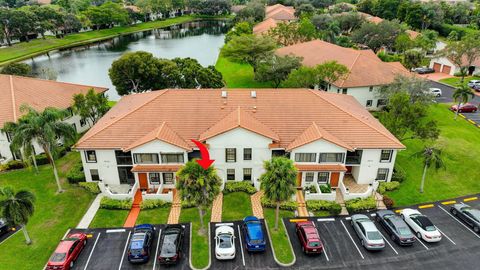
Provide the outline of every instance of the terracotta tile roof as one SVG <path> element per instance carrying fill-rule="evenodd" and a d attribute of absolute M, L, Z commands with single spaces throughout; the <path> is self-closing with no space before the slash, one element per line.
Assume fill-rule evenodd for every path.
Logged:
<path fill-rule="evenodd" d="M 22 104 L 27 104 L 38 110 L 42 110 L 48 107 L 54 107 L 64 109 L 71 107 L 73 95 L 80 93 L 86 93 L 89 89 L 93 88 L 98 92 L 105 92 L 107 88 L 98 87 L 59 82 L 26 77 L 6 75 L 0 75 L 0 128 L 7 122 L 14 122 L 23 114 L 19 111 Z"/>
<path fill-rule="evenodd" d="M 284 47 L 277 49 L 276 53 L 280 55 L 294 55 L 303 57 L 302 65 L 313 66 L 329 61 L 335 61 L 346 66 L 350 72 L 346 77 L 333 83 L 336 86 L 342 88 L 367 86 L 384 85 L 392 82 L 397 74 L 401 74 L 407 76 L 411 76 L 407 69 L 400 65 L 383 62 L 377 57 L 373 51 L 369 50 L 357 50 L 350 48 L 346 48 L 320 40 L 314 40 L 308 42 L 300 43 Z"/>
<path fill-rule="evenodd" d="M 179 170 L 182 165 L 136 165 L 132 168 L 131 172 L 175 172 Z"/>
<path fill-rule="evenodd" d="M 136 147 L 155 140 L 160 140 L 179 147 L 188 150 L 192 149 L 186 142 L 186 140 L 181 137 L 166 124 L 166 122 L 162 122 L 160 126 L 147 134 L 143 137 L 136 141 L 125 149 L 122 150 L 128 151 Z"/>
<path fill-rule="evenodd" d="M 288 21 L 295 20 L 296 18 L 294 14 L 294 9 L 286 8 L 280 8 L 267 13 L 265 17 L 266 19 L 271 18 L 277 21 Z"/>
<path fill-rule="evenodd" d="M 306 129 L 303 133 L 287 146 L 286 150 L 290 151 L 291 150 L 320 139 L 323 139 L 342 147 L 352 151 L 352 147 L 342 141 L 331 134 L 327 131 L 321 128 L 314 122 L 313 122 L 311 126 Z"/>
<path fill-rule="evenodd" d="M 381 17 L 374 16 L 370 14 L 362 12 L 358 12 L 361 16 L 365 18 L 365 20 L 367 20 L 369 22 L 376 24 L 378 24 L 384 20 L 385 19 L 379 18 Z"/>
<path fill-rule="evenodd" d="M 342 164 L 295 164 L 295 168 L 296 167 L 298 171 L 347 171 L 346 167 Z"/>
<path fill-rule="evenodd" d="M 406 30 L 405 32 L 412 40 L 419 36 L 420 34 L 419 32 L 411 30 Z"/>
<path fill-rule="evenodd" d="M 277 26 L 277 22 L 276 20 L 272 18 L 269 18 L 259 23 L 253 27 L 253 33 L 256 34 L 262 34 L 273 28 Z"/>
<path fill-rule="evenodd" d="M 277 4 L 270 6 L 266 6 L 265 11 L 266 15 L 274 11 L 284 9 L 284 10 L 295 11 L 294 7 L 290 6 L 285 6 L 281 4 Z"/>
<path fill-rule="evenodd" d="M 278 147 L 286 148 L 309 128 L 313 122 L 320 128 L 354 149 L 401 149 L 406 148 L 391 134 L 360 104 L 352 96 L 305 89 L 257 89 L 256 98 L 251 97 L 250 91 L 255 89 L 229 89 L 227 98 L 223 98 L 221 89 L 177 89 L 173 90 L 163 90 L 140 94 L 125 96 L 93 127 L 80 139 L 76 146 L 79 149 L 124 149 L 141 139 L 164 123 L 190 145 L 191 139 L 199 139 L 201 134 L 218 133 L 234 123 L 240 106 L 240 120 L 245 119 L 244 125 L 261 134 L 274 133 L 278 138 Z M 271 134 L 267 136 L 275 137 Z"/>

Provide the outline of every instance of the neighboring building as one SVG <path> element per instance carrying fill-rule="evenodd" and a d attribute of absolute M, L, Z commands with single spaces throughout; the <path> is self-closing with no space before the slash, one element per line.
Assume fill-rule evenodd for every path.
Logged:
<path fill-rule="evenodd" d="M 303 58 L 302 65 L 313 67 L 328 61 L 335 61 L 346 66 L 349 70 L 349 74 L 343 79 L 338 80 L 327 87 L 326 91 L 331 92 L 351 95 L 355 97 L 358 102 L 370 110 L 377 110 L 386 104 L 386 100 L 378 98 L 377 91 L 378 87 L 392 83 L 394 79 L 397 75 L 411 76 L 408 70 L 404 68 L 402 64 L 398 62 L 382 62 L 372 50 L 358 50 L 343 47 L 320 40 L 314 40 L 307 42 L 301 43 L 277 49 L 276 53 L 280 55 L 295 55 Z"/>
<path fill-rule="evenodd" d="M 62 109 L 69 109 L 73 100 L 73 95 L 80 93 L 86 93 L 89 89 L 93 88 L 98 92 L 105 92 L 108 88 L 103 88 L 90 86 L 51 81 L 33 78 L 8 75 L 0 75 L 0 129 L 7 122 L 16 122 L 22 115 L 20 108 L 23 104 L 27 104 L 37 110 L 43 110 L 48 107 L 54 107 Z M 20 158 L 18 154 L 13 153 L 10 148 L 10 135 L 0 131 L 0 164 L 15 158 Z M 72 114 L 72 116 L 63 121 L 74 126 L 77 132 L 82 132 L 89 128 L 90 122 L 82 121 L 80 117 Z M 43 149 L 34 143 L 35 152 L 38 154 L 43 153 Z"/>
<path fill-rule="evenodd" d="M 378 24 L 385 20 L 381 18 L 376 16 L 371 15 L 367 13 L 362 12 L 358 12 L 365 20 L 371 23 Z M 405 33 L 409 36 L 411 40 L 413 40 L 421 34 L 421 33 L 418 32 L 413 30 L 406 30 Z"/>
<path fill-rule="evenodd" d="M 209 148 L 210 158 L 215 160 L 213 165 L 224 183 L 230 181 L 249 181 L 258 189 L 260 185 L 259 178 L 264 171 L 263 162 L 275 156 L 284 155 L 292 159 L 299 170 L 297 184 L 302 187 L 329 183 L 333 188 L 342 192 L 345 198 L 370 196 L 380 181 L 391 181 L 397 151 L 405 148 L 385 127 L 351 96 L 306 89 L 231 89 L 227 91 L 211 89 L 172 89 L 125 96 L 79 140 L 75 147 L 80 152 L 87 181 L 99 181 L 100 188 L 108 196 L 121 199 L 131 197 L 140 189 L 144 198 L 171 200 L 176 181 L 175 173 L 190 159 L 200 157 L 199 151 L 191 139 L 201 141 Z M 335 200 L 335 192 L 317 195 L 324 199 Z"/>
<path fill-rule="evenodd" d="M 265 19 L 253 27 L 253 33 L 258 35 L 259 34 L 263 34 L 268 32 L 272 28 L 276 27 L 278 23 L 287 23 L 296 20 L 294 7 L 281 5 L 282 4 L 277 4 L 270 6 L 265 7 Z"/>
<path fill-rule="evenodd" d="M 276 27 L 278 23 L 277 22 L 276 20 L 272 18 L 268 18 L 254 26 L 253 29 L 253 34 L 258 35 L 265 34 L 263 33 L 268 33 L 269 30 Z"/>
<path fill-rule="evenodd" d="M 456 65 L 447 57 L 435 57 L 437 58 L 432 58 L 430 61 L 430 65 L 428 65 L 436 71 L 434 72 L 439 72 L 447 74 L 454 76 L 456 72 L 457 73 L 461 71 L 461 67 L 460 67 Z M 468 69 L 467 74 L 470 76 L 475 74 L 476 75 L 480 74 L 480 58 L 477 58 Z M 463 66 L 467 66 L 468 65 L 466 60 L 462 61 L 464 62 Z"/>

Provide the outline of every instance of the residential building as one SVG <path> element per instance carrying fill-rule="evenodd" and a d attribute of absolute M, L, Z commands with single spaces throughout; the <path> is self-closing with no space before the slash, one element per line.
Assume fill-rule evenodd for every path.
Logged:
<path fill-rule="evenodd" d="M 280 23 L 287 23 L 296 20 L 294 7 L 289 6 L 285 6 L 281 4 L 276 4 L 271 6 L 267 6 L 265 9 L 265 19 L 253 27 L 253 33 L 257 35 L 266 33 L 272 28 L 276 27 Z"/>
<path fill-rule="evenodd" d="M 37 110 L 43 110 L 48 107 L 54 107 L 62 109 L 69 109 L 72 103 L 73 95 L 80 93 L 85 93 L 92 88 L 99 92 L 105 92 L 108 88 L 103 88 L 90 86 L 59 82 L 26 77 L 7 75 L 0 75 L 0 129 L 7 122 L 15 122 L 24 114 L 20 109 L 23 104 L 27 104 Z M 16 158 L 20 158 L 19 154 L 12 152 L 10 147 L 11 135 L 4 132 L 0 131 L 0 164 Z M 71 116 L 63 121 L 70 124 L 79 132 L 84 132 L 90 125 L 89 121 L 84 121 L 72 112 Z M 34 149 L 37 154 L 43 153 L 43 150 L 34 142 Z"/>
<path fill-rule="evenodd" d="M 461 67 L 452 62 L 452 60 L 448 58 L 450 57 L 442 56 L 444 57 L 436 57 L 431 59 L 430 61 L 430 65 L 428 65 L 436 71 L 434 72 L 439 72 L 447 74 L 454 76 L 456 72 L 457 73 L 461 71 Z M 476 75 L 480 74 L 480 58 L 477 58 L 468 68 L 466 73 L 470 76 L 475 74 Z M 462 66 L 468 66 L 468 61 L 464 58 Z"/>
<path fill-rule="evenodd" d="M 342 190 L 346 198 L 370 195 L 379 181 L 391 181 L 397 151 L 406 148 L 362 106 L 352 96 L 307 89 L 231 89 L 227 91 L 210 89 L 168 89 L 125 96 L 79 140 L 75 147 L 80 152 L 87 181 L 98 181 L 102 191 L 108 196 L 115 198 L 131 197 L 139 188 L 144 194 L 144 198 L 171 200 L 171 193 L 176 181 L 175 173 L 191 158 L 200 158 L 199 150 L 191 140 L 198 140 L 207 146 L 214 166 L 223 182 L 234 181 L 249 181 L 258 189 L 260 185 L 259 178 L 264 171 L 263 162 L 275 156 L 286 156 L 293 160 L 298 170 L 297 185 L 303 187 L 329 183 L 335 189 Z M 351 186 L 364 188 L 358 194 L 348 192 Z M 330 193 L 328 199 L 335 200 L 335 193 Z"/>
<path fill-rule="evenodd" d="M 369 110 L 376 110 L 382 107 L 386 104 L 386 100 L 378 97 L 377 91 L 379 87 L 392 83 L 397 75 L 410 76 L 410 72 L 399 62 L 384 62 L 371 50 L 357 50 L 350 48 L 346 48 L 320 40 L 315 40 L 284 47 L 277 49 L 276 53 L 279 55 L 295 55 L 303 58 L 302 65 L 313 67 L 329 61 L 335 61 L 347 67 L 349 72 L 345 77 L 327 86 L 324 90 L 329 92 L 352 95 L 357 99 L 357 101 Z"/>

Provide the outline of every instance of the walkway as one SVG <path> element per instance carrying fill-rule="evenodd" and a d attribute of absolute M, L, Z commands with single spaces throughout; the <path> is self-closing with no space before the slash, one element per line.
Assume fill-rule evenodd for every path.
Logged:
<path fill-rule="evenodd" d="M 80 221 L 77 226 L 77 229 L 87 229 L 95 216 L 100 206 L 101 199 L 105 196 L 101 193 L 96 196 L 89 208 Z"/>
<path fill-rule="evenodd" d="M 298 206 L 297 211 L 297 216 L 302 217 L 308 217 L 309 215 L 308 211 L 307 210 L 305 201 L 303 193 L 303 191 L 300 187 L 296 192 L 296 198 Z"/>
<path fill-rule="evenodd" d="M 337 187 L 336 192 L 336 197 L 335 201 L 341 206 L 341 211 L 340 215 L 345 215 L 343 216 L 349 215 L 349 214 L 345 206 L 345 203 L 343 195 L 339 187 L 338 189 Z"/>
<path fill-rule="evenodd" d="M 253 214 L 256 217 L 260 219 L 264 219 L 263 208 L 261 204 L 261 199 L 263 195 L 263 191 L 259 191 L 249 197 L 251 198 L 251 202 Z"/>
<path fill-rule="evenodd" d="M 367 184 L 358 184 L 353 177 L 354 176 L 349 175 L 345 175 L 343 181 L 344 185 L 349 189 L 347 190 L 351 193 L 364 193 L 368 191 L 369 185 Z"/>
<path fill-rule="evenodd" d="M 383 209 L 387 209 L 387 208 L 383 201 L 383 195 L 379 194 L 381 193 L 375 192 L 375 199 L 376 201 L 377 209 L 381 210 Z"/>
<path fill-rule="evenodd" d="M 140 205 L 142 201 L 142 193 L 140 189 L 137 189 L 137 190 L 134 197 L 133 204 L 128 216 L 127 217 L 123 227 L 134 227 L 137 219 L 140 212 Z"/>
<path fill-rule="evenodd" d="M 221 192 L 215 199 L 213 202 L 211 216 L 211 222 L 221 222 L 222 220 L 222 215 L 223 197 L 223 193 Z"/>
<path fill-rule="evenodd" d="M 173 189 L 173 200 L 170 212 L 168 219 L 167 224 L 178 224 L 180 216 L 181 210 L 181 201 L 180 196 L 176 189 Z"/>

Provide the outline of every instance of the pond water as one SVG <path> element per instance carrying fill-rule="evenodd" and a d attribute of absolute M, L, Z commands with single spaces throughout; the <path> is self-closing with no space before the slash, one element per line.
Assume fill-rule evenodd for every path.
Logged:
<path fill-rule="evenodd" d="M 137 51 L 147 51 L 160 58 L 190 57 L 198 60 L 202 66 L 215 65 L 220 49 L 224 43 L 224 36 L 230 27 L 227 21 L 197 21 L 171 26 L 171 27 L 136 33 L 118 37 L 110 40 L 83 47 L 78 47 L 41 56 L 24 62 L 32 66 L 33 72 L 39 77 L 54 79 L 58 81 L 105 87 L 109 88 L 107 93 L 110 100 L 116 100 L 120 98 L 110 80 L 108 70 L 113 62 L 126 52 Z"/>

